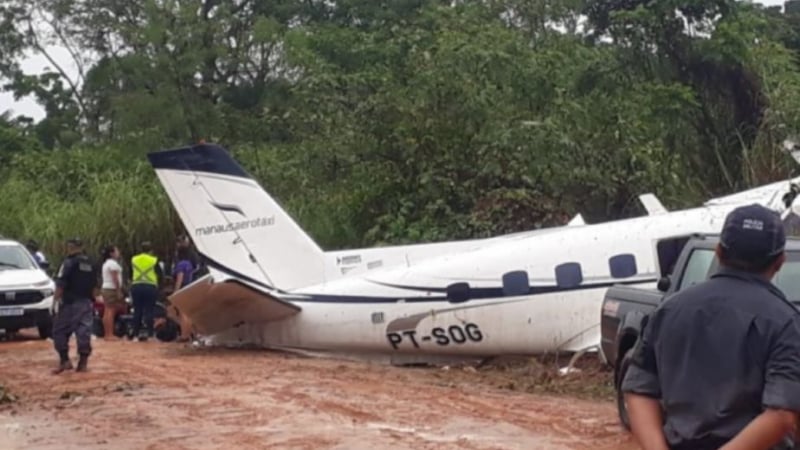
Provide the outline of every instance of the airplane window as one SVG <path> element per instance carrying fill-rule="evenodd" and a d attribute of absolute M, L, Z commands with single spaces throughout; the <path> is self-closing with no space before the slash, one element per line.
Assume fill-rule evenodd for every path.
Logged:
<path fill-rule="evenodd" d="M 617 278 L 627 278 L 637 274 L 637 269 L 635 257 L 633 254 L 622 254 L 613 256 L 609 260 L 609 266 L 612 277 Z"/>
<path fill-rule="evenodd" d="M 513 271 L 505 273 L 502 277 L 503 287 L 503 292 L 505 296 L 515 296 L 528 294 L 530 289 L 529 280 L 528 275 L 526 271 Z"/>
<path fill-rule="evenodd" d="M 470 296 L 470 287 L 468 283 L 464 282 L 454 283 L 447 286 L 446 291 L 447 297 L 450 302 L 463 302 L 469 300 Z"/>
<path fill-rule="evenodd" d="M 697 249 L 692 251 L 682 277 L 680 288 L 682 289 L 706 280 L 711 269 L 716 256 L 713 249 Z"/>
<path fill-rule="evenodd" d="M 555 271 L 557 286 L 560 288 L 568 288 L 577 286 L 581 284 L 583 280 L 581 267 L 579 263 L 572 262 L 566 263 L 556 266 Z"/>
<path fill-rule="evenodd" d="M 782 291 L 789 301 L 796 302 L 800 302 L 800 252 L 794 251 L 786 251 L 786 261 L 780 270 L 773 279 L 773 283 Z"/>

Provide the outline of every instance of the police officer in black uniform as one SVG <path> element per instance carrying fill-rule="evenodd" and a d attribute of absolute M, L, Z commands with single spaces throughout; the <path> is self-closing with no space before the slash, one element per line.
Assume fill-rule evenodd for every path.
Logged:
<path fill-rule="evenodd" d="M 652 315 L 634 351 L 632 364 L 622 383 L 633 432 L 642 447 L 647 450 L 686 449 L 764 450 L 793 448 L 792 438 L 800 410 L 800 314 L 770 281 L 784 263 L 785 232 L 779 216 L 773 211 L 757 204 L 736 208 L 726 218 L 716 252 L 721 269 L 708 280 L 679 292 L 664 301 Z"/>
<path fill-rule="evenodd" d="M 68 352 L 68 344 L 71 333 L 75 333 L 79 357 L 77 371 L 82 372 L 87 370 L 88 357 L 91 353 L 91 332 L 93 320 L 93 299 L 97 293 L 97 270 L 93 261 L 83 252 L 81 239 L 74 238 L 67 241 L 67 256 L 60 268 L 56 280 L 56 289 L 54 300 L 58 306 L 58 311 L 54 320 L 53 331 L 54 346 L 60 358 L 60 363 L 53 373 L 59 373 L 73 368 Z"/>

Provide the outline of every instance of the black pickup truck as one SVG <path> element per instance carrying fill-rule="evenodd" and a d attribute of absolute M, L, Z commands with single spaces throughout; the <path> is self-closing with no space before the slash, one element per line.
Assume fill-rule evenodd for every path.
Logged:
<path fill-rule="evenodd" d="M 656 289 L 652 290 L 617 285 L 608 289 L 602 304 L 601 323 L 601 349 L 605 361 L 613 366 L 618 412 L 621 423 L 629 429 L 629 422 L 625 403 L 619 388 L 629 366 L 632 350 L 646 322 L 645 318 L 653 311 L 666 296 L 705 280 L 718 269 L 718 263 L 714 251 L 719 239 L 719 235 L 691 235 L 662 240 L 657 243 L 656 248 L 661 275 Z M 793 303 L 800 305 L 800 239 L 789 238 L 786 245 L 787 261 L 773 281 Z"/>

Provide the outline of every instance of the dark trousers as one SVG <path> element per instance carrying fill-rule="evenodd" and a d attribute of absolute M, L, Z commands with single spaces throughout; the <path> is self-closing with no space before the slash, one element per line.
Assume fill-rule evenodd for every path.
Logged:
<path fill-rule="evenodd" d="M 53 327 L 53 339 L 55 350 L 62 356 L 68 354 L 70 336 L 74 333 L 76 338 L 78 354 L 87 356 L 91 354 L 91 334 L 93 322 L 93 306 L 91 300 L 88 299 L 84 300 L 76 300 L 69 302 L 62 301 L 54 318 Z"/>
<path fill-rule="evenodd" d="M 134 309 L 133 320 L 133 337 L 139 337 L 142 325 L 144 321 L 144 327 L 148 337 L 152 337 L 154 333 L 154 309 L 158 296 L 158 288 L 154 285 L 141 283 L 132 285 L 130 291 Z"/>
<path fill-rule="evenodd" d="M 688 442 L 683 444 L 671 446 L 669 450 L 716 450 L 725 445 L 730 439 L 715 438 L 711 438 L 700 441 Z M 771 448 L 771 450 L 792 450 L 796 448 L 792 436 L 787 436 L 782 442 Z"/>

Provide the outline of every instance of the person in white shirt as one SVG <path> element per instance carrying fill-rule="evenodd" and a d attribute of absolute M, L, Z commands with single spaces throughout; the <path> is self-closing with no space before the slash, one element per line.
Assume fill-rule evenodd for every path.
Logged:
<path fill-rule="evenodd" d="M 27 248 L 36 261 L 36 262 L 41 268 L 46 269 L 49 267 L 49 263 L 46 258 L 43 252 L 40 251 L 39 246 L 37 242 L 33 240 L 29 240 L 26 245 Z"/>
<path fill-rule="evenodd" d="M 103 250 L 102 281 L 101 291 L 104 303 L 104 313 L 103 318 L 104 334 L 104 338 L 110 340 L 116 339 L 113 333 L 114 327 L 114 320 L 117 314 L 124 313 L 126 309 L 126 305 L 122 289 L 123 284 L 122 279 L 122 268 L 119 262 L 121 255 L 119 250 L 116 246 L 110 245 Z"/>

